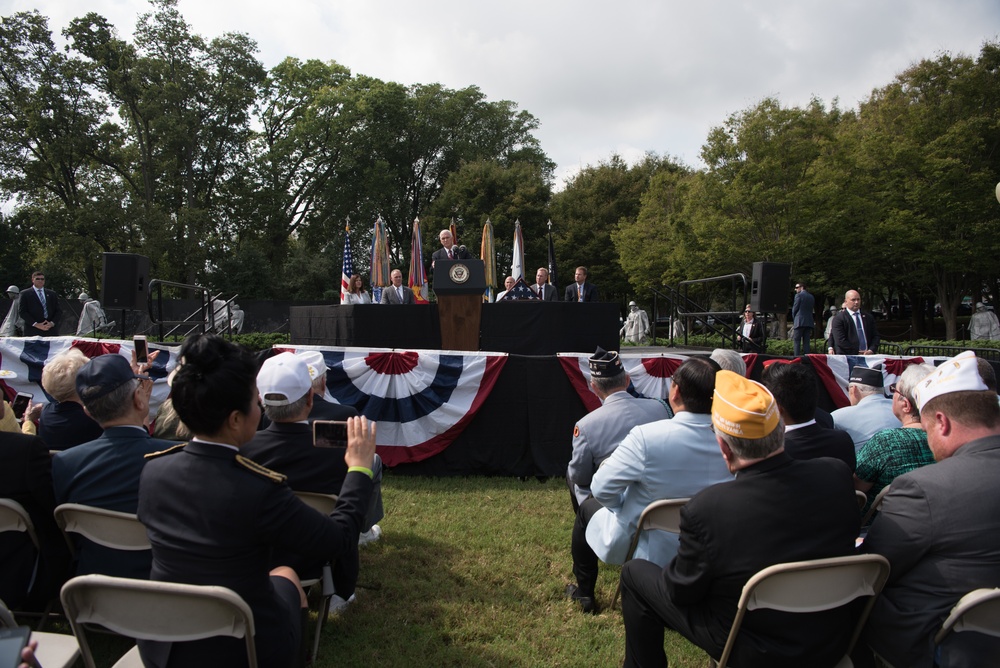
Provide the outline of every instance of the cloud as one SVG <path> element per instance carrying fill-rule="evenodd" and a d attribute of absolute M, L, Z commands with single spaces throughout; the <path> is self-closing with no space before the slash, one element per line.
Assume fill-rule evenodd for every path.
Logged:
<path fill-rule="evenodd" d="M 260 0 L 180 0 L 178 7 L 195 32 L 211 38 L 229 30 L 247 33 L 260 44 L 260 59 L 269 68 L 287 56 L 337 61 L 354 72 L 406 84 L 439 82 L 453 88 L 477 85 L 491 100 L 510 99 L 540 119 L 539 139 L 563 178 L 614 153 L 635 161 L 648 151 L 673 155 L 694 166 L 709 129 L 771 95 L 787 106 L 807 104 L 812 97 L 851 108 L 911 64 L 945 51 L 976 56 L 983 41 L 999 39 L 987 26 L 1000 26 L 1000 4 L 993 0 L 894 0 L 821 3 L 786 0 L 764 3 L 735 0 L 708 0 L 698 3 L 669 0 L 620 0 L 617 4 L 594 0 L 510 0 L 504 3 L 475 3 L 446 0 L 361 2 L 342 0 L 284 0 L 277 4 Z M 76 4 L 53 0 L 0 0 L 0 14 L 37 7 L 57 31 L 88 10 L 103 14 L 129 37 L 138 15 L 151 9 L 143 0 L 85 0 Z"/>

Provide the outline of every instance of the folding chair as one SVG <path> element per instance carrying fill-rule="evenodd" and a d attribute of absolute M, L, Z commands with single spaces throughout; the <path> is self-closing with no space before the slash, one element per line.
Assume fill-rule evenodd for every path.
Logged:
<path fill-rule="evenodd" d="M 32 521 L 28 512 L 20 503 L 8 498 L 0 498 L 0 533 L 12 531 L 26 533 L 33 545 L 39 558 L 41 558 L 41 552 L 40 543 Z M 39 632 L 43 629 L 55 603 L 54 599 L 46 605 L 45 610 L 41 613 L 17 613 L 32 617 L 39 616 L 40 620 L 38 626 Z"/>
<path fill-rule="evenodd" d="M 62 531 L 71 552 L 75 553 L 75 546 L 70 534 L 76 533 L 95 543 L 109 548 L 128 551 L 139 551 L 151 549 L 145 527 L 134 514 L 108 510 L 96 507 L 73 503 L 65 503 L 56 507 L 54 513 L 56 522 Z"/>
<path fill-rule="evenodd" d="M 628 551 L 625 560 L 626 562 L 632 559 L 642 532 L 649 530 L 659 530 L 680 534 L 680 510 L 688 502 L 690 498 L 679 498 L 654 501 L 645 507 L 640 517 Z M 611 608 L 615 609 L 621 590 L 621 582 L 620 577 L 613 599 Z"/>
<path fill-rule="evenodd" d="M 761 608 L 798 613 L 808 613 L 838 608 L 862 596 L 870 597 L 858 619 L 844 655 L 834 668 L 848 668 L 853 665 L 848 657 L 859 637 L 877 596 L 881 591 L 889 575 L 889 562 L 881 555 L 855 555 L 841 557 L 777 564 L 761 570 L 750 579 L 743 588 L 736 615 L 719 662 L 710 661 L 711 666 L 725 668 L 735 645 L 745 613 Z"/>
<path fill-rule="evenodd" d="M 874 518 L 874 516 L 878 511 L 882 503 L 885 496 L 890 491 L 890 486 L 888 485 L 881 489 L 874 499 L 869 509 L 862 519 L 861 526 L 863 527 L 868 525 Z"/>
<path fill-rule="evenodd" d="M 228 588 L 129 579 L 91 574 L 72 578 L 62 588 L 61 599 L 72 629 L 79 643 L 85 668 L 95 668 L 94 659 L 87 640 L 86 624 L 98 625 L 121 635 L 137 639 L 176 642 L 192 641 L 218 636 L 241 638 L 245 640 L 249 668 L 256 668 L 257 660 L 254 639 L 254 623 L 251 609 L 240 596 Z M 114 664 L 114 668 L 142 668 L 138 647 L 133 647 Z"/>
<path fill-rule="evenodd" d="M 323 565 L 321 578 L 302 580 L 301 585 L 306 589 L 310 589 L 320 584 L 320 601 L 317 610 L 317 622 L 315 627 L 311 655 L 311 660 L 315 662 L 318 652 L 322 628 L 329 613 L 332 598 L 335 593 L 333 584 L 331 563 L 327 562 Z M 333 514 L 337 501 L 337 495 L 308 492 L 292 491 L 295 495 L 307 505 L 327 516 Z"/>
<path fill-rule="evenodd" d="M 867 495 L 863 492 L 859 490 L 855 490 L 859 510 L 862 510 L 867 502 Z"/>
<path fill-rule="evenodd" d="M 972 631 L 986 634 L 991 636 L 1000 637 L 1000 589 L 991 589 L 985 588 L 975 590 L 963 596 L 953 608 L 934 638 L 935 645 L 939 645 L 952 632 Z"/>
<path fill-rule="evenodd" d="M 35 652 L 36 661 L 44 668 L 70 668 L 75 662 L 80 653 L 79 644 L 74 636 L 69 634 L 32 631 L 31 638 L 39 642 L 38 648 Z M 16 620 L 4 603 L 0 600 L 0 628 L 12 628 L 17 626 Z"/>

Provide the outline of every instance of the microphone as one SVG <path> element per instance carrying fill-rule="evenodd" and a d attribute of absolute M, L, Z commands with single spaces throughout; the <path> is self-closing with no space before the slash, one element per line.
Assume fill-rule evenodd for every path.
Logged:
<path fill-rule="evenodd" d="M 459 251 L 462 252 L 467 252 L 467 249 L 465 245 L 461 245 L 460 247 L 459 245 Z"/>
<path fill-rule="evenodd" d="M 453 255 L 457 256 L 458 252 L 459 252 L 459 248 L 457 245 L 453 245 L 450 249 Z"/>

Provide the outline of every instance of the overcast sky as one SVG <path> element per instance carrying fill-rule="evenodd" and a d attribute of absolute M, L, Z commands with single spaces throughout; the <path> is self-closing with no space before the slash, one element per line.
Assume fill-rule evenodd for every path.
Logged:
<path fill-rule="evenodd" d="M 405 84 L 439 82 L 453 89 L 476 85 L 492 100 L 509 99 L 539 119 L 538 139 L 557 167 L 557 181 L 617 153 L 632 162 L 648 151 L 672 155 L 693 166 L 701 166 L 699 152 L 710 128 L 770 95 L 786 106 L 804 105 L 813 97 L 851 108 L 912 63 L 945 52 L 977 56 L 984 41 L 996 41 L 1000 35 L 1000 0 L 848 0 L 817 2 L 809 0 L 709 0 L 677 2 L 673 0 L 513 0 L 486 3 L 473 0 L 277 0 L 179 0 L 178 8 L 195 32 L 207 38 L 234 31 L 247 33 L 260 45 L 259 59 L 269 68 L 288 56 L 336 61 L 354 72 Z M 144 0 L 0 0 L 0 16 L 35 8 L 50 19 L 51 30 L 58 34 L 71 19 L 93 10 L 111 20 L 122 37 L 131 38 L 138 15 L 151 8 Z"/>

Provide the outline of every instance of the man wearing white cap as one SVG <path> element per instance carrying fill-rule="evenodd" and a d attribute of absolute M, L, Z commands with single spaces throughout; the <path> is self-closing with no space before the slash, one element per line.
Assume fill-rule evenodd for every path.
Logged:
<path fill-rule="evenodd" d="M 1000 654 L 1000 640 L 969 632 L 950 634 L 935 654 L 933 638 L 951 609 L 963 595 L 975 589 L 1000 587 L 1000 419 L 996 392 L 988 389 L 980 374 L 975 355 L 970 350 L 946 362 L 919 384 L 915 391 L 922 424 L 936 463 L 895 478 L 864 544 L 865 551 L 884 555 L 891 563 L 890 579 L 875 604 L 863 638 L 876 653 L 895 666 L 959 666 L 991 666 Z"/>
<path fill-rule="evenodd" d="M 257 463 L 286 476 L 289 487 L 296 491 L 338 494 L 348 472 L 342 449 L 314 447 L 308 416 L 314 402 L 309 368 L 303 357 L 286 352 L 274 356 L 265 361 L 257 377 L 258 388 L 265 411 L 271 422 L 266 429 L 257 432 L 253 438 L 241 448 L 241 454 Z M 343 608 L 354 594 L 359 568 L 358 552 L 356 547 L 333 563 L 333 578 L 336 595 L 332 609 Z M 322 564 L 305 562 L 296 555 L 275 554 L 274 565 L 291 565 L 298 573 L 318 574 Z M 382 504 L 380 490 L 381 468 L 378 458 L 373 469 L 373 479 L 376 483 L 370 501 L 368 518 L 375 507 L 380 514 L 376 519 L 381 519 Z M 367 518 L 362 530 L 374 531 L 372 523 Z"/>
<path fill-rule="evenodd" d="M 729 470 L 735 475 L 734 481 L 711 486 L 694 496 L 681 511 L 679 553 L 665 569 L 639 558 L 627 562 L 622 568 L 622 606 L 626 635 L 625 666 L 666 666 L 663 629 L 668 626 L 718 659 L 735 616 L 743 585 L 759 570 L 778 563 L 842 556 L 853 554 L 859 519 L 850 469 L 842 461 L 830 458 L 794 460 L 783 449 L 784 430 L 774 398 L 764 386 L 725 370 L 716 373 L 712 415 L 716 441 Z M 854 622 L 853 611 L 848 607 L 802 615 L 766 610 L 750 611 L 744 618 L 731 665 L 829 665 L 846 650 Z"/>

